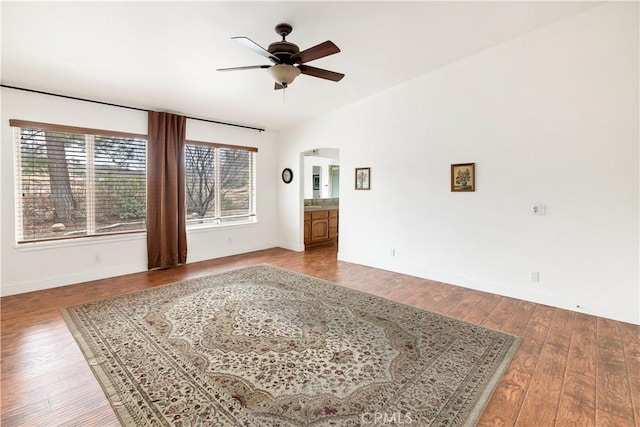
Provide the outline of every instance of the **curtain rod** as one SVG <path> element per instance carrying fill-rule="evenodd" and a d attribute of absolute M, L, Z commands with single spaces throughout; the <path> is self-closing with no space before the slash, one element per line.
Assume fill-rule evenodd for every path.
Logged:
<path fill-rule="evenodd" d="M 149 110 L 141 108 L 95 100 L 71 96 L 36 90 L 3 84 L 0 84 L 0 87 L 47 95 L 52 96 L 75 100 L 94 103 L 104 105 L 127 109 L 139 111 L 148 112 Z M 231 123 L 208 119 L 186 116 L 187 120 L 188 119 L 218 124 L 254 130 L 262 132 L 266 129 Z"/>

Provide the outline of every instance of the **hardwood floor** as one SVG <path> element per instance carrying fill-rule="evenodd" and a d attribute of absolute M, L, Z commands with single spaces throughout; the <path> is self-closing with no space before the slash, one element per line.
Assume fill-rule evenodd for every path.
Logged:
<path fill-rule="evenodd" d="M 337 261 L 335 245 L 297 253 L 282 249 L 274 249 L 187 265 L 172 270 L 147 272 L 3 298 L 1 302 L 1 426 L 118 426 L 118 421 L 61 316 L 58 308 L 259 263 L 267 263 L 314 276 L 394 300 L 521 336 L 523 340 L 510 366 L 498 386 L 479 423 L 483 426 L 640 426 L 640 327 L 628 324 L 371 268 Z"/>

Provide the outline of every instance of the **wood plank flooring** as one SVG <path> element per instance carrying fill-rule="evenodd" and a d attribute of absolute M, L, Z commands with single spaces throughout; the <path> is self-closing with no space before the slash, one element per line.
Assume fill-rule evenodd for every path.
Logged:
<path fill-rule="evenodd" d="M 352 264 L 336 261 L 336 246 L 314 248 L 303 253 L 274 249 L 187 265 L 171 270 L 147 272 L 3 298 L 1 302 L 1 426 L 118 426 L 118 421 L 58 311 L 62 307 L 260 263 L 267 263 L 314 276 L 394 300 L 521 336 L 523 340 L 510 366 L 499 384 L 480 421 L 479 426 L 640 426 L 640 327 L 610 320 Z"/>

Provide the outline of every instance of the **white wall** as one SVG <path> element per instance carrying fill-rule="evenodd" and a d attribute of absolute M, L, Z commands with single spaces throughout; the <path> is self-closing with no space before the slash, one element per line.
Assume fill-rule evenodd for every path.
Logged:
<path fill-rule="evenodd" d="M 638 3 L 617 3 L 603 4 L 593 8 L 283 132 L 279 157 L 280 166 L 300 164 L 300 153 L 330 139 L 340 151 L 341 173 L 339 259 L 640 324 L 639 257 L 639 187 Z M 282 246 L 299 247 L 303 239 L 299 186 L 279 186 Z M 477 190 L 473 193 L 450 193 L 450 164 L 476 162 Z M 354 167 L 371 166 L 371 191 L 354 191 L 352 185 Z M 547 215 L 534 217 L 531 213 L 533 203 L 546 203 Z M 529 280 L 532 271 L 540 272 L 539 284 Z"/>
<path fill-rule="evenodd" d="M 13 166 L 13 136 L 8 119 L 15 119 L 147 134 L 147 117 L 146 113 L 2 88 L 1 155 L 0 187 L 2 204 L 0 211 L 1 290 L 2 296 L 147 270 L 146 242 L 144 234 L 77 239 L 73 241 L 34 243 L 17 245 L 15 241 L 15 216 Z M 273 148 L 274 134 L 230 127 L 191 120 L 187 120 L 187 139 L 257 147 L 257 207 L 258 223 L 244 226 L 229 226 L 188 231 L 188 263 L 277 246 L 277 215 L 275 177 L 276 152 Z M 92 261 L 97 253 L 101 256 L 101 263 L 96 264 Z"/>

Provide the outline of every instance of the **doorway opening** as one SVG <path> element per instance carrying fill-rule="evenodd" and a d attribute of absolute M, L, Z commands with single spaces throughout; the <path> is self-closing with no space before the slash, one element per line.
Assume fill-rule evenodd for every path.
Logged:
<path fill-rule="evenodd" d="M 340 181 L 339 150 L 334 148 L 319 148 L 302 153 L 304 166 L 303 170 L 304 220 L 303 230 L 305 250 L 319 246 L 332 245 L 338 245 L 339 227 L 339 205 Z"/>

